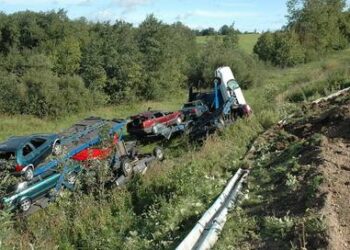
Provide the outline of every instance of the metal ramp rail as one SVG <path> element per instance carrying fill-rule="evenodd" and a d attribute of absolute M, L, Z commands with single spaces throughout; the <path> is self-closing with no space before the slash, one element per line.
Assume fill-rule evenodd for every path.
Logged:
<path fill-rule="evenodd" d="M 77 143 L 77 146 L 73 145 L 69 145 L 74 147 L 70 151 L 62 157 L 58 159 L 54 159 L 50 161 L 40 165 L 34 169 L 34 176 L 39 176 L 49 171 L 57 172 L 56 167 L 65 162 L 69 159 L 80 152 L 92 146 L 96 145 L 101 142 L 100 134 L 96 133 L 92 138 L 88 138 L 84 143 Z M 73 134 L 72 137 L 67 137 L 65 142 L 71 141 L 72 142 L 77 141 L 90 133 L 94 131 L 98 132 L 98 129 L 108 124 L 109 121 L 105 120 L 105 121 L 99 123 L 93 126 L 88 126 L 87 129 L 77 134 Z M 117 132 L 122 131 L 125 126 L 125 123 L 115 123 L 109 131 L 109 135 Z M 76 140 L 72 140 L 73 137 Z M 68 145 L 68 143 L 67 143 L 63 145 Z"/>

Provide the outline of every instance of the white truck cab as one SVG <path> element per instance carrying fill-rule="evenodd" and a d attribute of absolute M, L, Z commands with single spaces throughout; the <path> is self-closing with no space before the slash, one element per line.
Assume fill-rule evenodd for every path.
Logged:
<path fill-rule="evenodd" d="M 224 102 L 226 102 L 232 96 L 235 100 L 237 105 L 246 105 L 246 101 L 244 97 L 243 93 L 239 85 L 235 79 L 230 67 L 225 66 L 218 68 L 215 72 L 215 77 L 220 78 L 221 81 L 220 88 Z"/>

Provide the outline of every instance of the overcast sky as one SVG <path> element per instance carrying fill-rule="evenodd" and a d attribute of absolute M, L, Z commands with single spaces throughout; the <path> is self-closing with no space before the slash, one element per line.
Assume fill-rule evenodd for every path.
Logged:
<path fill-rule="evenodd" d="M 218 28 L 225 24 L 230 24 L 234 21 L 236 27 L 243 31 L 252 31 L 256 28 L 258 31 L 267 30 L 273 30 L 278 29 L 286 23 L 286 0 L 99 0 L 0 0 L 0 10 L 6 13 L 12 13 L 18 11 L 28 10 L 39 11 L 57 10 L 61 8 L 67 10 L 69 18 L 78 18 L 83 16 L 92 21 L 113 21 L 120 19 L 130 22 L 137 25 L 144 20 L 147 15 L 153 13 L 158 18 L 167 23 L 171 23 L 180 21 L 192 28 L 204 28 L 211 27 Z"/>

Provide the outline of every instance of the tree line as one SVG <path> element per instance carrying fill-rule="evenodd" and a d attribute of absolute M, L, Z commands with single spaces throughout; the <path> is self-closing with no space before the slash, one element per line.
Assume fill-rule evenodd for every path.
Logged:
<path fill-rule="evenodd" d="M 346 0 L 290 0 L 287 2 L 288 12 L 288 22 L 286 26 L 280 30 L 275 32 L 264 32 L 253 49 L 260 59 L 282 67 L 290 66 L 318 59 L 330 52 L 344 49 L 349 46 L 350 38 L 350 11 L 345 9 L 346 4 Z"/>
<path fill-rule="evenodd" d="M 64 10 L 40 12 L 23 11 L 8 15 L 0 12 L 0 112 L 10 114 L 31 114 L 40 117 L 55 117 L 81 111 L 105 104 L 117 104 L 139 100 L 149 100 L 165 98 L 175 94 L 192 82 L 210 83 L 215 67 L 227 64 L 242 68 L 237 61 L 241 60 L 243 64 L 249 63 L 249 57 L 237 51 L 238 35 L 229 27 L 229 35 L 224 41 L 218 39 L 203 47 L 197 45 L 195 32 L 181 23 L 165 24 L 152 15 L 148 16 L 138 27 L 123 21 L 96 23 L 90 22 L 83 18 L 71 21 Z M 240 73 L 244 87 L 252 83 L 247 73 Z M 226 58 L 219 58 L 222 54 Z M 239 54 L 237 58 L 234 54 Z"/>

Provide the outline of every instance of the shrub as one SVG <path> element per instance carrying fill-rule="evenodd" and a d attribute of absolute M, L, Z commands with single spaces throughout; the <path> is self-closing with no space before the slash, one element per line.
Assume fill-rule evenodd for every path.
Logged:
<path fill-rule="evenodd" d="M 278 218 L 270 216 L 269 217 L 265 217 L 264 222 L 263 234 L 268 237 L 274 239 L 287 239 L 290 234 L 293 233 L 294 225 L 295 224 L 293 218 L 286 216 L 282 218 Z"/>
<path fill-rule="evenodd" d="M 269 110 L 262 110 L 257 116 L 259 123 L 264 127 L 262 128 L 266 129 L 270 128 L 273 125 L 277 123 L 279 117 L 278 116 L 275 111 Z"/>
<path fill-rule="evenodd" d="M 260 37 L 257 43 L 254 48 L 254 52 L 258 55 L 261 60 L 268 61 L 275 65 L 283 67 L 293 66 L 304 62 L 305 58 L 305 54 L 303 49 L 301 45 L 298 40 L 298 36 L 292 32 L 277 32 L 273 33 L 267 32 Z"/>

